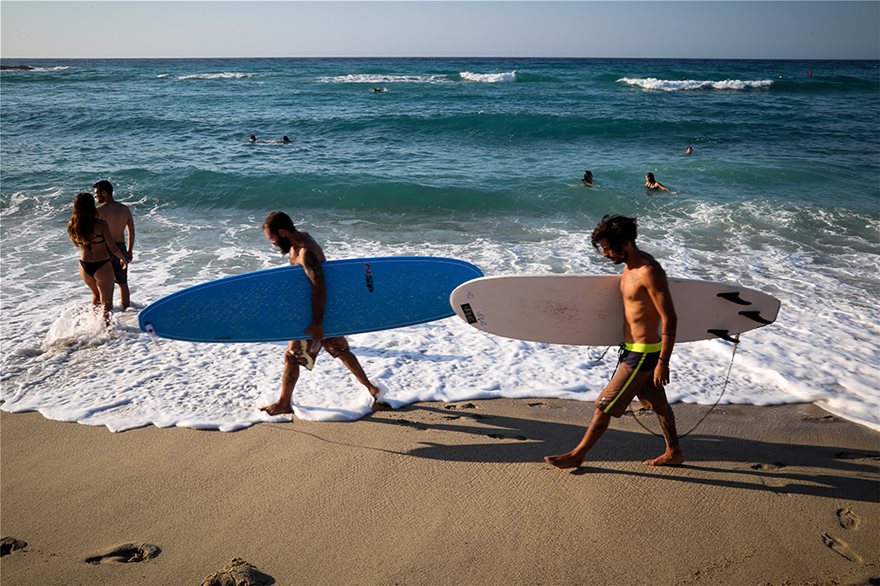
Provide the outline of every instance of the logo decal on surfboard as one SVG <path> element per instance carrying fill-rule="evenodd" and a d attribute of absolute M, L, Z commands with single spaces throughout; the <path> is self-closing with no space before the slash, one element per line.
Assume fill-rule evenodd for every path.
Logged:
<path fill-rule="evenodd" d="M 473 312 L 471 308 L 470 304 L 462 304 L 461 308 L 468 324 L 474 324 L 478 322 L 478 321 Z"/>
<path fill-rule="evenodd" d="M 371 269 L 371 265 L 368 263 L 364 263 L 365 269 L 365 275 L 366 287 L 371 294 L 374 290 L 373 278 Z"/>

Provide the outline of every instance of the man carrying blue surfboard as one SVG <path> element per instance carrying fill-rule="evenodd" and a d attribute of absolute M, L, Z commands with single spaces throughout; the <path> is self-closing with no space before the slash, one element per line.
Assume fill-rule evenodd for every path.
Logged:
<path fill-rule="evenodd" d="M 544 457 L 547 463 L 562 469 L 578 467 L 584 460 L 588 452 L 608 428 L 611 418 L 623 415 L 633 398 L 637 396 L 643 404 L 653 409 L 658 416 L 666 444 L 665 453 L 644 463 L 657 466 L 682 464 L 684 459 L 676 429 L 674 415 L 663 388 L 669 381 L 669 361 L 675 342 L 677 319 L 665 271 L 652 256 L 638 249 L 636 245 L 637 223 L 635 218 L 605 215 L 593 231 L 591 240 L 594 247 L 615 264 L 624 264 L 620 287 L 624 310 L 624 345 L 616 371 L 596 401 L 593 417 L 582 439 L 574 449 L 564 454 Z"/>
<path fill-rule="evenodd" d="M 350 350 L 347 340 L 343 336 L 324 338 L 323 319 L 327 293 L 322 264 L 326 259 L 322 249 L 308 233 L 296 229 L 290 217 L 283 212 L 275 211 L 267 215 L 262 226 L 264 233 L 270 241 L 288 256 L 291 264 L 302 266 L 312 286 L 312 322 L 304 331 L 311 335 L 311 340 L 291 340 L 285 352 L 280 397 L 278 401 L 261 409 L 271 415 L 293 413 L 291 402 L 293 392 L 299 377 L 300 366 L 311 368 L 318 353 L 322 347 L 332 356 L 339 359 L 368 391 L 375 401 L 381 390 L 369 380 L 356 357 Z"/>

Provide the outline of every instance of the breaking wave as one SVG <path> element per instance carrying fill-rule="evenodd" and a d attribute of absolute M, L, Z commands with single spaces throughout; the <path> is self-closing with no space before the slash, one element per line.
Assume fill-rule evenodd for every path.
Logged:
<path fill-rule="evenodd" d="M 650 90 L 670 91 L 717 90 L 741 90 L 763 88 L 767 88 L 774 84 L 773 80 L 722 80 L 718 81 L 710 80 L 669 80 L 654 78 L 631 78 L 625 77 L 617 80 L 618 82 Z"/>

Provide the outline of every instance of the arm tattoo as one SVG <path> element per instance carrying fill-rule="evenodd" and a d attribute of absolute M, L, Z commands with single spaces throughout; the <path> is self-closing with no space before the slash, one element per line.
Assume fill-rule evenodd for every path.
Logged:
<path fill-rule="evenodd" d="M 322 266 L 313 252 L 307 251 L 304 258 L 304 267 L 305 271 L 315 285 L 320 283 L 323 284 L 323 271 Z"/>

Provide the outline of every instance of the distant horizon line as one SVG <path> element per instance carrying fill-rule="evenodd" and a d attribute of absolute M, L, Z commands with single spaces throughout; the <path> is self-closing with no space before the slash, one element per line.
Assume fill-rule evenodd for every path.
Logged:
<path fill-rule="evenodd" d="M 248 56 L 242 57 L 220 56 L 130 57 L 10 57 L 0 56 L 0 62 L 9 61 L 57 61 L 138 60 L 251 60 L 255 59 L 278 60 L 312 60 L 316 59 L 333 60 L 371 60 L 394 59 L 431 60 L 450 60 L 459 59 L 466 60 L 489 59 L 524 60 L 668 60 L 691 61 L 799 61 L 822 62 L 855 61 L 874 61 L 880 63 L 880 57 L 838 58 L 812 57 L 606 57 L 542 56 L 477 56 Z"/>

